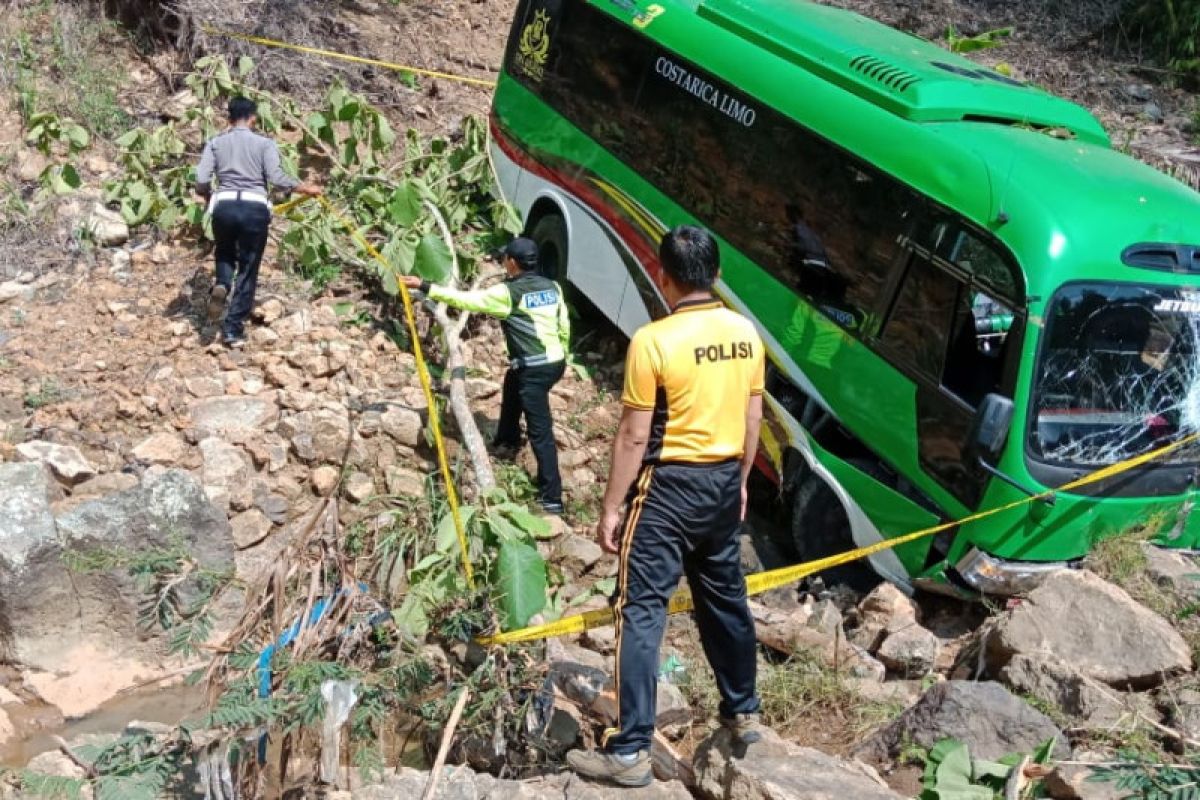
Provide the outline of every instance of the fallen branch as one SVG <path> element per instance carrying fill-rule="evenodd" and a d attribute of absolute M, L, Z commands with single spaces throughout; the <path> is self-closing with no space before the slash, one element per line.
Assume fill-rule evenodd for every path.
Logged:
<path fill-rule="evenodd" d="M 450 408 L 459 430 L 462 442 L 468 453 L 474 470 L 477 489 L 482 493 L 495 487 L 496 483 L 485 441 L 474 418 L 466 391 L 466 363 L 462 354 L 461 337 L 470 316 L 467 312 L 461 312 L 456 319 L 451 319 L 446 304 L 438 304 L 433 312 L 442 331 L 447 360 L 446 373 L 449 377 L 448 383 Z M 426 206 L 436 221 L 446 245 L 454 260 L 452 272 L 456 280 L 459 272 L 453 237 L 444 218 L 435 205 L 426 200 Z"/>
<path fill-rule="evenodd" d="M 430 800 L 434 797 L 453 737 L 470 693 L 469 687 L 464 685 L 447 722 L 431 772 L 420 800 Z"/>

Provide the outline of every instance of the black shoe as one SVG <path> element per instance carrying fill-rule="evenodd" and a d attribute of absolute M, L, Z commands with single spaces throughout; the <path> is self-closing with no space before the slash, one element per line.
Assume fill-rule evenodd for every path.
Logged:
<path fill-rule="evenodd" d="M 546 513 L 558 516 L 562 516 L 565 512 L 565 508 L 563 502 L 541 502 L 540 505 L 543 511 Z"/>
<path fill-rule="evenodd" d="M 520 449 L 518 445 L 507 443 L 492 443 L 492 455 L 499 460 L 510 461 L 515 459 Z"/>
<path fill-rule="evenodd" d="M 228 288 L 218 283 L 212 290 L 208 301 L 207 310 L 207 317 L 210 322 L 215 322 L 220 318 L 225 309 L 226 301 L 228 294 Z"/>

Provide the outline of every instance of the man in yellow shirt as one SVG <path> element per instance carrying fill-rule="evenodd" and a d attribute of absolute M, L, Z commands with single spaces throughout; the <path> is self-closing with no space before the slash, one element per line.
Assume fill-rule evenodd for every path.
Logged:
<path fill-rule="evenodd" d="M 606 732 L 600 752 L 568 752 L 567 762 L 578 774 L 627 786 L 647 786 L 652 779 L 649 751 L 655 720 L 656 679 L 668 601 L 683 574 L 689 578 L 701 640 L 721 694 L 720 719 L 744 745 L 760 739 L 756 685 L 756 640 L 741 568 L 738 530 L 745 513 L 746 483 L 757 450 L 764 376 L 764 348 L 754 325 L 744 317 L 725 307 L 710 291 L 719 276 L 718 244 L 705 229 L 681 225 L 664 236 L 659 253 L 663 276 L 659 286 L 673 313 L 638 330 L 631 341 L 626 360 L 623 410 L 597 534 L 604 550 L 619 554 L 618 582 L 614 598 L 617 640 L 616 671 L 619 711 L 615 727 Z"/>

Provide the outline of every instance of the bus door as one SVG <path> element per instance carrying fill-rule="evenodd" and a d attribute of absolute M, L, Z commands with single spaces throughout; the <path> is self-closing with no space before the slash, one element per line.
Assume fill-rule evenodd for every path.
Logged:
<path fill-rule="evenodd" d="M 997 247 L 953 220 L 935 218 L 920 226 L 917 236 L 908 243 L 909 260 L 895 287 L 891 309 L 879 339 L 887 353 L 915 383 L 914 433 L 919 468 L 968 509 L 977 509 L 990 477 L 968 455 L 968 439 L 977 406 L 989 392 L 1012 397 L 1019 355 L 1023 316 L 1013 298 L 1019 296 L 1020 275 Z"/>

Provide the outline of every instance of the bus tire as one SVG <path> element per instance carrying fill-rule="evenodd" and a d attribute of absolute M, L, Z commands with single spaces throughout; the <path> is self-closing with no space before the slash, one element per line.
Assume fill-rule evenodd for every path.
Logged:
<path fill-rule="evenodd" d="M 839 497 L 822 477 L 811 471 L 802 478 L 794 495 L 791 519 L 792 543 L 801 563 L 807 562 L 846 552 L 855 548 L 848 517 Z M 880 583 L 881 579 L 864 559 L 817 573 L 827 585 L 841 584 L 859 592 L 867 592 Z"/>
<path fill-rule="evenodd" d="M 539 253 L 538 264 L 538 273 L 554 281 L 564 281 L 568 273 L 569 239 L 565 221 L 559 213 L 549 213 L 539 218 L 532 227 L 529 236 L 537 245 Z"/>

